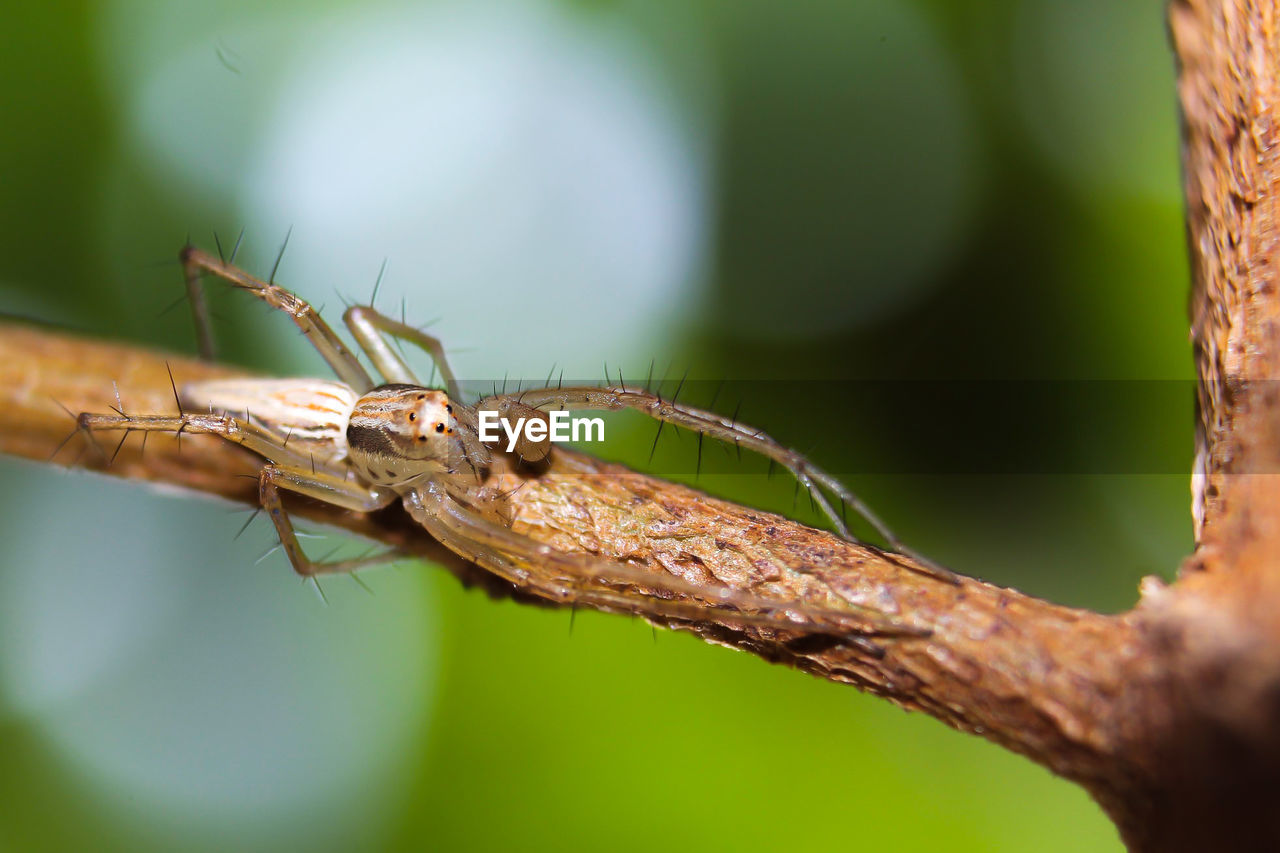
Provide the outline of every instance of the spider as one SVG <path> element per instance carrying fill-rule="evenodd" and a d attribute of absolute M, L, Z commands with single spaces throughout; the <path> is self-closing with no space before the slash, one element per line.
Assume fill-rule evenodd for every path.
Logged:
<path fill-rule="evenodd" d="M 754 450 L 790 470 L 846 539 L 850 533 L 823 489 L 865 517 L 897 551 L 911 553 L 846 486 L 760 431 L 632 386 L 543 388 L 490 396 L 468 406 L 439 339 L 364 305 L 351 306 L 343 320 L 381 379 L 377 382 L 313 307 L 275 282 L 260 280 L 216 256 L 187 245 L 180 255 L 190 292 L 198 297 L 201 277 L 213 274 L 288 315 L 336 374 L 337 379 L 239 379 L 193 383 L 181 389 L 177 416 L 81 413 L 80 429 L 209 433 L 239 444 L 267 460 L 259 475 L 259 498 L 295 571 L 306 578 L 354 570 L 403 556 L 393 550 L 359 559 L 314 562 L 303 550 L 280 495 L 284 489 L 357 512 L 374 512 L 399 500 L 413 519 L 442 544 L 521 589 L 552 602 L 635 612 L 634 595 L 647 596 L 645 612 L 673 620 L 697 621 L 713 608 L 719 620 L 780 630 L 819 629 L 855 642 L 866 636 L 920 636 L 920 631 L 860 605 L 828 610 L 802 602 L 778 600 L 723 586 L 707 587 L 616 560 L 561 551 L 512 529 L 512 520 L 503 514 L 506 494 L 490 483 L 489 473 L 498 455 L 520 464 L 538 463 L 555 451 L 549 442 L 523 440 L 511 450 L 479 440 L 477 411 L 494 409 L 503 417 L 547 418 L 546 408 L 613 410 L 635 409 L 661 421 Z M 428 352 L 443 380 L 444 390 L 424 387 L 387 339 L 407 340 Z M 955 574 L 918 558 L 923 570 L 946 582 L 955 582 Z"/>

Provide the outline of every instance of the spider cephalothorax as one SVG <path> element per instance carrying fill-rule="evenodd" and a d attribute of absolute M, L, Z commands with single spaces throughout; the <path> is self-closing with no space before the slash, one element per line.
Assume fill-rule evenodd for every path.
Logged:
<path fill-rule="evenodd" d="M 451 471 L 450 457 L 457 454 L 457 423 L 452 402 L 444 392 L 408 384 L 389 384 L 374 388 L 356 402 L 345 432 L 352 464 L 372 482 L 389 485 L 406 482 L 426 474 Z"/>

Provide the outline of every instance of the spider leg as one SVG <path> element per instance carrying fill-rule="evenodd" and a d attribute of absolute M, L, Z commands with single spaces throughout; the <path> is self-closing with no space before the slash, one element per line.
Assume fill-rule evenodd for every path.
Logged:
<path fill-rule="evenodd" d="M 259 425 L 223 415 L 136 416 L 83 413 L 78 418 L 79 427 L 87 432 L 111 430 L 150 432 L 184 432 L 190 434 L 212 434 L 242 446 L 274 462 L 263 468 L 259 476 L 260 500 L 276 528 L 285 551 L 295 571 L 304 576 L 335 572 L 349 572 L 365 566 L 391 561 L 402 555 L 391 550 L 363 559 L 317 563 L 309 559 L 299 545 L 296 533 L 280 498 L 279 489 L 285 489 L 357 512 L 369 512 L 387 506 L 396 498 L 395 492 L 384 488 L 367 486 L 347 477 L 345 468 L 321 464 L 317 467 L 314 457 L 300 449 L 287 446 L 284 440 Z"/>
<path fill-rule="evenodd" d="M 612 411 L 630 409 L 642 412 L 662 422 L 689 429 L 716 439 L 752 450 L 787 468 L 801 485 L 805 487 L 818 507 L 831 521 L 840 536 L 857 542 L 825 493 L 825 489 L 864 518 L 896 552 L 909 557 L 931 575 L 950 583 L 958 583 L 957 575 L 908 548 L 878 516 L 851 490 L 834 477 L 816 466 L 800 453 L 781 444 L 762 431 L 709 411 L 675 403 L 642 389 L 620 385 L 601 388 L 583 386 L 524 390 L 518 395 L 499 395 L 486 398 L 476 404 L 476 410 L 495 409 L 501 414 L 508 408 L 520 406 L 537 408 L 552 406 L 567 410 L 587 409 Z"/>
<path fill-rule="evenodd" d="M 581 603 L 690 621 L 706 621 L 711 618 L 781 631 L 798 632 L 818 631 L 849 638 L 926 636 L 928 632 L 893 620 L 878 611 L 845 602 L 846 609 L 827 608 L 798 601 L 782 601 L 726 587 L 708 587 L 618 561 L 562 552 L 482 517 L 453 499 L 438 483 L 407 493 L 404 503 L 413 518 L 450 549 L 542 597 L 564 604 Z M 618 586 L 638 588 L 640 593 L 623 593 Z M 644 596 L 645 604 L 638 607 L 636 596 Z"/>
<path fill-rule="evenodd" d="M 698 603 L 647 596 L 645 604 L 639 605 L 635 596 L 607 589 L 585 589 L 566 583 L 548 579 L 541 574 L 522 569 L 506 556 L 484 549 L 465 539 L 441 531 L 441 542 L 451 549 L 523 589 L 548 600 L 571 608 L 571 621 L 577 608 L 585 606 L 612 612 L 670 619 L 693 623 L 710 619 L 708 607 Z M 742 625 L 795 633 L 799 626 L 773 617 L 739 612 L 719 611 Z M 841 642 L 858 648 L 871 657 L 883 658 L 884 649 L 863 635 L 845 634 L 839 637 Z M 775 641 L 785 644 L 788 640 L 774 637 Z"/>
<path fill-rule="evenodd" d="M 259 481 L 260 502 L 275 526 L 282 545 L 294 571 L 305 578 L 321 574 L 350 573 L 359 569 L 400 559 L 405 555 L 394 548 L 365 557 L 336 561 L 312 561 L 302 549 L 290 519 L 278 491 L 284 489 L 359 512 L 369 512 L 385 507 L 397 497 L 393 491 L 376 487 L 363 486 L 356 482 L 324 473 L 312 473 L 294 468 L 268 465 L 261 470 Z"/>
<path fill-rule="evenodd" d="M 301 444 L 291 447 L 281 438 L 258 424 L 225 415 L 209 414 L 183 414 L 175 416 L 148 415 L 142 416 L 83 413 L 78 416 L 79 427 L 87 433 L 115 430 L 146 432 L 169 432 L 191 434 L 212 434 L 239 445 L 277 464 L 309 469 L 317 466 L 316 458 L 305 451 Z M 320 466 L 319 470 L 339 478 L 344 476 L 344 470 Z"/>
<path fill-rule="evenodd" d="M 311 305 L 284 288 L 269 282 L 265 282 L 222 260 L 194 247 L 188 245 L 181 251 L 180 256 L 193 305 L 204 306 L 199 278 L 206 272 L 230 282 L 234 286 L 248 291 L 269 305 L 290 315 L 294 322 L 342 381 L 360 393 L 366 392 L 376 384 L 356 357 Z M 202 309 L 196 307 L 198 319 Z"/>
<path fill-rule="evenodd" d="M 461 401 L 462 397 L 454 372 L 449 364 L 441 340 L 418 329 L 384 315 L 370 306 L 351 306 L 344 314 L 344 322 L 377 369 L 390 383 L 421 384 L 401 356 L 388 345 L 385 335 L 406 340 L 417 345 L 429 354 L 444 380 L 447 394 L 453 399 Z"/>

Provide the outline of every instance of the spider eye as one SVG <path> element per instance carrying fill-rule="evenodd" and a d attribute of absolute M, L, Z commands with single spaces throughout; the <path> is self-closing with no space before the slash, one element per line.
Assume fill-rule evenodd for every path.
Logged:
<path fill-rule="evenodd" d="M 411 411 L 408 415 L 408 420 L 411 422 L 416 420 L 416 413 L 412 412 Z"/>
<path fill-rule="evenodd" d="M 423 434 L 419 434 L 416 439 L 420 442 L 426 441 L 427 437 Z"/>
<path fill-rule="evenodd" d="M 445 428 L 443 423 L 437 423 L 435 426 L 435 431 L 438 433 L 444 433 Z"/>
<path fill-rule="evenodd" d="M 453 409 L 451 405 L 452 404 L 446 404 L 446 411 L 451 414 L 453 413 Z"/>

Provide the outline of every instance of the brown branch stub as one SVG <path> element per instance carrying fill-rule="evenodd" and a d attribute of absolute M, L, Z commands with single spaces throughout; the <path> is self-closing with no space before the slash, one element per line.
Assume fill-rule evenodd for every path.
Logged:
<path fill-rule="evenodd" d="M 742 627 L 708 609 L 705 620 L 676 626 L 724 644 L 834 680 L 848 682 L 1007 746 L 1104 793 L 1109 757 L 1120 734 L 1109 710 L 1125 687 L 1128 661 L 1141 652 L 1127 620 L 1062 607 L 969 579 L 956 586 L 927 577 L 894 558 L 778 516 L 727 502 L 617 466 L 558 451 L 565 461 L 539 476 L 529 476 L 512 495 L 516 529 L 562 550 L 604 555 L 708 585 L 725 585 L 782 600 L 815 600 L 836 608 L 843 602 L 871 606 L 930 633 L 928 637 L 876 640 L 882 654 L 803 628 L 784 638 L 766 629 Z M 117 380 L 126 409 L 162 413 L 175 409 L 166 364 L 180 382 L 229 371 L 148 351 L 0 324 L 0 450 L 44 461 L 75 426 L 56 401 L 72 411 L 107 410 L 116 403 L 111 380 Z M 174 485 L 253 504 L 255 459 L 228 443 L 186 435 L 181 452 L 175 441 L 153 435 L 143 456 L 138 439 L 126 443 L 108 473 Z M 292 511 L 439 560 L 442 549 L 397 509 L 365 516 L 314 503 L 299 503 Z M 476 568 L 445 557 L 451 569 L 474 581 Z M 79 465 L 103 468 L 106 456 L 85 451 Z M 73 439 L 55 460 L 68 465 L 78 452 Z M 629 609 L 659 621 L 636 594 Z M 490 583 L 491 592 L 511 588 Z"/>
<path fill-rule="evenodd" d="M 1277 291 L 1277 183 L 1280 173 L 1280 9 L 1274 0 L 1181 0 L 1170 7 L 1171 30 L 1180 64 L 1179 90 L 1183 108 L 1189 238 L 1194 282 L 1191 305 L 1192 331 L 1200 379 L 1204 523 L 1197 552 L 1184 564 L 1184 582 L 1149 606 L 1160 630 L 1185 645 L 1183 670 L 1226 677 L 1224 691 L 1244 690 L 1238 698 L 1220 693 L 1214 699 L 1219 717 L 1226 706 L 1239 705 L 1231 714 L 1242 724 L 1259 713 L 1270 716 L 1272 703 L 1255 693 L 1260 676 L 1270 683 L 1280 671 L 1280 621 L 1274 614 L 1280 598 L 1280 405 L 1280 295 Z"/>

